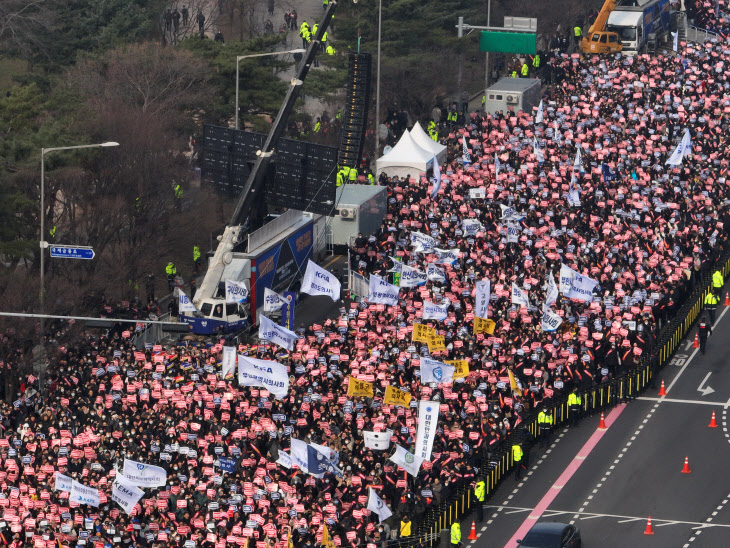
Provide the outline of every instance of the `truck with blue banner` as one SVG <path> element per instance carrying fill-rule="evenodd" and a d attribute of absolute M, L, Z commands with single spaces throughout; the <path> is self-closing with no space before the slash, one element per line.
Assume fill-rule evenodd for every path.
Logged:
<path fill-rule="evenodd" d="M 622 46 L 621 50 L 623 54 L 632 56 L 651 49 L 668 38 L 671 31 L 672 15 L 675 11 L 670 0 L 620 0 L 608 17 L 606 29 L 610 33 L 616 33 Z"/>
<path fill-rule="evenodd" d="M 265 287 L 281 293 L 287 291 L 298 292 L 308 259 L 317 260 L 323 249 L 323 217 L 294 210 L 290 210 L 246 236 L 243 245 L 245 252 L 235 252 L 222 242 L 211 259 L 204 281 L 192 300 L 197 312 L 180 313 L 180 321 L 191 325 L 193 333 L 204 335 L 237 332 L 248 326 L 255 326 L 263 309 Z M 236 282 L 237 289 L 235 299 L 226 299 L 226 280 Z"/>

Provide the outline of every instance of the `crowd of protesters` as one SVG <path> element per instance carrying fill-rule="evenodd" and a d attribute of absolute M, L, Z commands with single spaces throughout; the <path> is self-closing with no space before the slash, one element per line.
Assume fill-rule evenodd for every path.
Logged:
<path fill-rule="evenodd" d="M 728 6 L 727 0 L 685 0 L 686 13 L 688 21 L 697 27 L 711 31 L 718 34 L 725 39 L 730 35 L 730 20 L 725 16 Z"/>
<path fill-rule="evenodd" d="M 598 58 L 556 57 L 563 79 L 544 101 L 544 121 L 536 125 L 533 113 L 472 114 L 466 125 L 440 138 L 449 147 L 441 187 L 432 199 L 432 183 L 420 178 L 381 178 L 389 189 L 389 214 L 378 232 L 357 239 L 352 265 L 364 274 L 388 274 L 397 258 L 422 270 L 437 257 L 413 251 L 408 234 L 415 230 L 438 239 L 438 247 L 462 252 L 455 264 L 441 264 L 446 282 L 430 281 L 420 288 L 402 289 L 398 306 L 353 303 L 339 318 L 306 328 L 292 353 L 266 343 L 238 348 L 242 354 L 278 361 L 290 368 L 290 392 L 280 401 L 263 389 L 239 388 L 235 379 L 220 377 L 221 345 L 183 343 L 134 349 L 132 333 L 120 330 L 58 349 L 49 366 L 43 387 L 29 375 L 13 405 L 2 407 L 0 447 L 0 541 L 10 546 L 141 546 L 146 547 L 317 546 L 326 525 L 337 546 L 381 546 L 385 539 L 416 531 L 430 509 L 477 479 L 477 463 L 530 412 L 568 388 L 604 381 L 636 362 L 651 346 L 660 323 L 671 317 L 703 270 L 711 269 L 727 238 L 728 207 L 726 141 L 730 111 L 730 84 L 726 84 L 730 48 L 712 41 L 700 46 L 683 46 L 675 57 Z M 415 479 L 393 465 L 388 452 L 365 449 L 362 431 L 391 429 L 393 443 L 412 449 L 418 425 L 414 405 L 422 397 L 440 401 L 440 416 L 433 454 Z M 444 322 L 426 321 L 443 335 L 446 350 L 431 353 L 436 360 L 468 360 L 470 374 L 448 385 L 421 385 L 417 363 L 428 347 L 411 341 L 412 324 L 421 320 L 424 299 L 449 305 Z M 167 469 L 167 487 L 149 490 L 130 516 L 109 499 L 109 488 L 125 457 Z M 557 276 L 562 263 L 600 282 L 590 304 L 558 297 L 552 308 L 564 321 L 556 332 L 543 332 L 540 321 L 547 276 Z M 329 473 L 319 479 L 277 464 L 281 451 L 289 451 L 291 436 L 338 450 L 342 478 Z M 493 334 L 473 333 L 474 282 L 487 277 L 493 284 L 489 316 L 497 323 Z M 102 492 L 100 507 L 68 503 L 68 492 L 53 489 L 58 471 Z M 381 524 L 367 508 L 368 487 L 374 487 L 395 515 Z M 499 203 L 523 213 L 517 243 L 509 243 Z M 664 164 L 687 128 L 692 135 L 692 151 L 677 168 Z M 410 392 L 414 398 L 408 408 L 384 404 L 382 396 L 388 383 Z M 375 383 L 375 398 L 347 397 L 348 375 Z M 534 308 L 511 305 L 511 283 L 525 289 Z M 474 235 L 465 235 L 464 219 L 477 219 L 482 226 Z M 572 177 L 580 189 L 580 205 L 568 200 Z M 236 460 L 234 472 L 221 471 L 220 457 Z M 585 173 L 573 167 L 577 145 L 581 148 Z M 482 189 L 486 198 L 470 198 L 470 189 Z M 520 388 L 511 390 L 508 370 L 514 374 Z M 463 139 L 467 139 L 468 162 L 464 162 Z M 495 153 L 502 167 L 495 178 Z M 535 139 L 545 161 L 537 160 Z"/>

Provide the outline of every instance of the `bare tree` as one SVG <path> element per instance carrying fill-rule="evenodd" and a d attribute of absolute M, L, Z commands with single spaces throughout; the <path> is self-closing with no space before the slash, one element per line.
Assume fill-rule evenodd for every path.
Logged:
<path fill-rule="evenodd" d="M 0 5 L 0 45 L 4 46 L 7 50 L 29 60 L 36 55 L 45 53 L 46 44 L 44 40 L 51 20 L 51 14 L 44 0 L 1 0 Z"/>

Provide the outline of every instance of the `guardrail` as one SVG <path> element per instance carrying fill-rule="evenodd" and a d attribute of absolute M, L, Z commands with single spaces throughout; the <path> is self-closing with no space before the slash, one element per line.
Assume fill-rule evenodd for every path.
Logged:
<path fill-rule="evenodd" d="M 656 342 L 639 364 L 620 376 L 581 391 L 583 412 L 582 416 L 591 415 L 613 407 L 619 403 L 636 397 L 652 384 L 658 371 L 667 363 L 704 308 L 704 298 L 710 290 L 712 273 L 719 267 L 725 279 L 730 271 L 730 249 L 715 264 L 713 268 L 706 271 L 674 318 L 661 328 Z M 387 547 L 416 546 L 430 547 L 438 546 L 440 530 L 449 528 L 455 521 L 460 520 L 470 513 L 472 508 L 473 491 L 469 485 L 460 485 L 449 499 L 427 512 L 426 519 L 412 538 L 416 544 L 403 545 L 391 540 Z M 486 489 L 485 501 L 492 496 L 503 479 L 512 472 L 514 465 L 511 452 L 512 440 L 511 434 L 493 450 L 487 458 L 481 458 L 480 470 Z M 550 412 L 553 418 L 553 426 L 564 424 L 569 418 L 566 394 L 559 399 Z M 537 413 L 533 413 L 520 425 L 536 437 L 538 433 Z"/>

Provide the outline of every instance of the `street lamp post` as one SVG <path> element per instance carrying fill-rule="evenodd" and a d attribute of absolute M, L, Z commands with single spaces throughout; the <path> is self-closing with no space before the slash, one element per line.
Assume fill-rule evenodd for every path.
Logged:
<path fill-rule="evenodd" d="M 239 64 L 242 59 L 269 56 L 282 55 L 292 53 L 305 53 L 305 49 L 300 48 L 295 50 L 273 52 L 238 56 L 236 58 L 236 82 L 235 105 L 235 129 L 238 131 L 239 127 Z"/>
<path fill-rule="evenodd" d="M 378 27 L 377 59 L 376 93 L 376 105 L 375 128 L 375 142 L 374 157 L 377 161 L 377 157 L 379 145 L 379 137 L 378 133 L 379 131 L 380 109 L 380 83 L 381 51 L 382 12 L 382 0 L 379 0 Z"/>
<path fill-rule="evenodd" d="M 44 179 L 45 173 L 44 162 L 45 154 L 50 152 L 77 149 L 105 147 L 114 147 L 120 144 L 116 142 L 106 142 L 98 144 L 82 145 L 60 147 L 44 148 L 41 149 L 41 170 L 40 193 L 40 236 L 39 240 L 40 250 L 40 302 L 41 314 L 45 313 L 44 305 L 45 303 L 44 267 L 45 259 L 45 250 L 48 246 L 48 242 L 45 241 L 45 194 Z M 44 318 L 40 317 L 40 335 L 42 358 L 44 358 L 44 331 L 45 325 Z M 40 378 L 40 387 L 42 392 L 42 375 Z M 41 376 L 43 369 L 41 368 Z"/>

